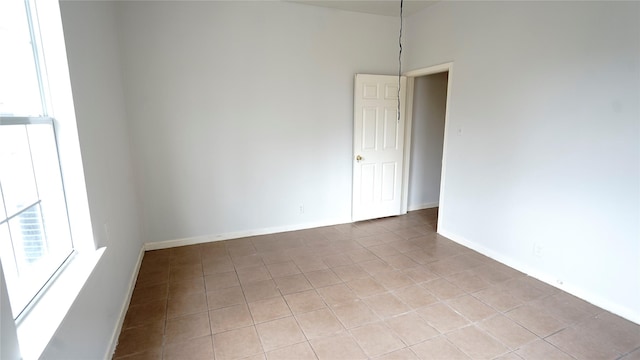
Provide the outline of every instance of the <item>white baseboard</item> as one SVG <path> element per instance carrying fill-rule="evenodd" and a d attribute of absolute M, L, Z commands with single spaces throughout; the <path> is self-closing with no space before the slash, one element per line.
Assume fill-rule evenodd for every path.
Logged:
<path fill-rule="evenodd" d="M 318 222 L 275 227 L 264 228 L 248 230 L 212 235 L 199 236 L 187 238 L 154 242 L 149 242 L 145 243 L 144 248 L 146 250 L 155 250 L 190 245 L 219 241 L 234 239 L 252 236 L 264 235 L 292 231 L 349 223 L 352 223 L 351 219 L 335 219 L 333 220 Z"/>
<path fill-rule="evenodd" d="M 123 327 L 124 320 L 130 304 L 138 275 L 140 270 L 141 265 L 145 250 L 144 245 L 140 251 L 135 268 L 130 279 L 128 293 L 126 299 L 121 309 L 120 314 L 117 325 L 112 335 L 110 343 L 111 344 L 104 359 L 108 360 L 112 359 L 116 349 L 118 343 L 118 339 Z"/>
<path fill-rule="evenodd" d="M 409 211 L 413 211 L 431 208 L 437 207 L 439 206 L 439 202 L 429 202 L 431 203 L 427 203 L 416 205 L 409 205 L 408 210 Z"/>
<path fill-rule="evenodd" d="M 456 234 L 452 233 L 445 229 L 439 229 L 438 233 L 443 236 L 459 244 L 469 248 L 510 267 L 526 274 L 549 285 L 571 294 L 592 304 L 635 323 L 640 324 L 640 312 L 636 309 L 628 308 L 612 302 L 604 298 L 600 295 L 594 293 L 569 282 L 559 280 L 552 274 L 545 272 L 523 263 L 510 257 L 505 256 Z"/>

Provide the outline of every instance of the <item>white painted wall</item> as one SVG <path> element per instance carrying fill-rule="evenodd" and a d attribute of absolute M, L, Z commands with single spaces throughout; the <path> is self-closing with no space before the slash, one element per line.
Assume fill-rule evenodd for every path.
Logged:
<path fill-rule="evenodd" d="M 353 80 L 356 73 L 384 74 L 397 72 L 397 19 L 282 2 L 151 2 L 118 2 L 127 106 L 132 128 L 133 147 L 140 183 L 145 241 L 151 242 L 279 227 L 291 227 L 350 221 L 352 164 Z M 298 212 L 303 203 L 304 215 Z"/>
<path fill-rule="evenodd" d="M 142 245 L 140 234 L 138 205 L 129 146 L 129 141 L 122 87 L 114 4 L 110 2 L 62 2 L 61 7 L 73 94 L 92 222 L 96 238 L 101 246 L 107 245 L 107 250 L 49 345 L 41 357 L 45 359 L 96 359 L 110 356 L 110 343 L 128 294 L 130 281 L 133 276 Z M 103 226 L 106 222 L 109 227 L 109 239 L 104 235 Z"/>
<path fill-rule="evenodd" d="M 560 287 L 632 320 L 640 322 L 640 107 L 640 2 L 441 2 L 407 19 L 406 69 L 417 69 L 449 61 L 455 62 L 452 73 L 445 173 L 446 181 L 440 212 L 442 234 L 550 282 L 563 281 Z M 541 258 L 533 255 L 535 244 L 542 247 Z M 457 128 L 463 128 L 463 136 L 455 135 Z"/>
<path fill-rule="evenodd" d="M 448 72 L 444 72 L 415 78 L 414 83 L 412 133 L 411 146 L 411 154 L 408 197 L 408 207 L 410 211 L 438 206 L 440 190 L 446 104 Z"/>

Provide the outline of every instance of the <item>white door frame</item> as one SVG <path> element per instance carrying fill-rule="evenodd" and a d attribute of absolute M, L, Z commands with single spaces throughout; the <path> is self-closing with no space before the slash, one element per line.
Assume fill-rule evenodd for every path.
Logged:
<path fill-rule="evenodd" d="M 449 117 L 451 86 L 452 81 L 453 61 L 441 64 L 406 72 L 403 75 L 407 77 L 405 117 L 404 167 L 403 172 L 402 199 L 401 211 L 403 214 L 408 212 L 408 191 L 409 173 L 411 153 L 411 142 L 413 115 L 413 105 L 414 83 L 416 77 L 445 72 L 448 72 L 447 89 L 445 112 L 444 138 L 439 201 L 439 214 L 442 214 L 445 203 L 443 195 L 446 183 L 446 168 L 447 148 L 449 128 Z M 442 216 L 438 216 L 438 230 L 441 224 Z"/>

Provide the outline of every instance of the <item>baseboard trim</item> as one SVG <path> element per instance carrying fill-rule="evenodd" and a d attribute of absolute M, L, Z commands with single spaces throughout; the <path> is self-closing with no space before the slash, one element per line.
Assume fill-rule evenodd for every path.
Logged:
<path fill-rule="evenodd" d="M 106 355 L 104 359 L 108 360 L 112 359 L 118 344 L 118 339 L 123 327 L 125 317 L 129 307 L 132 297 L 136 282 L 141 266 L 145 250 L 144 245 L 140 251 L 135 268 L 130 279 L 128 293 L 121 309 L 119 319 L 116 327 L 112 335 L 110 343 L 111 344 Z"/>
<path fill-rule="evenodd" d="M 291 231 L 303 230 L 320 227 L 351 223 L 351 219 L 340 218 L 327 221 L 276 227 L 263 228 L 225 233 L 213 235 L 198 236 L 194 237 L 154 242 L 147 242 L 144 246 L 144 250 L 149 251 L 197 244 L 235 239 L 252 236 L 265 235 Z"/>
<path fill-rule="evenodd" d="M 439 206 L 439 202 L 429 202 L 431 203 L 427 203 L 416 205 L 411 205 L 408 207 L 408 211 L 413 211 L 425 209 L 438 207 Z"/>
<path fill-rule="evenodd" d="M 532 266 L 525 264 L 510 257 L 505 256 L 456 234 L 448 231 L 447 229 L 439 229 L 438 233 L 443 236 L 459 244 L 469 248 L 510 267 L 526 274 L 549 285 L 559 289 L 612 313 L 622 317 L 637 324 L 640 324 L 640 313 L 636 310 L 622 306 L 605 299 L 600 296 L 573 284 L 559 279 L 549 273 L 540 271 Z"/>

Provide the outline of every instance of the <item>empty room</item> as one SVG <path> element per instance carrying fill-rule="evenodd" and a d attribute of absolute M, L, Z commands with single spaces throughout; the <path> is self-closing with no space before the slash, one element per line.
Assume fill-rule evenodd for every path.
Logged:
<path fill-rule="evenodd" d="M 0 255 L 0 359 L 640 359 L 640 2 L 592 1 L 239 1 L 72 1 L 8 0 L 0 4 Z"/>

